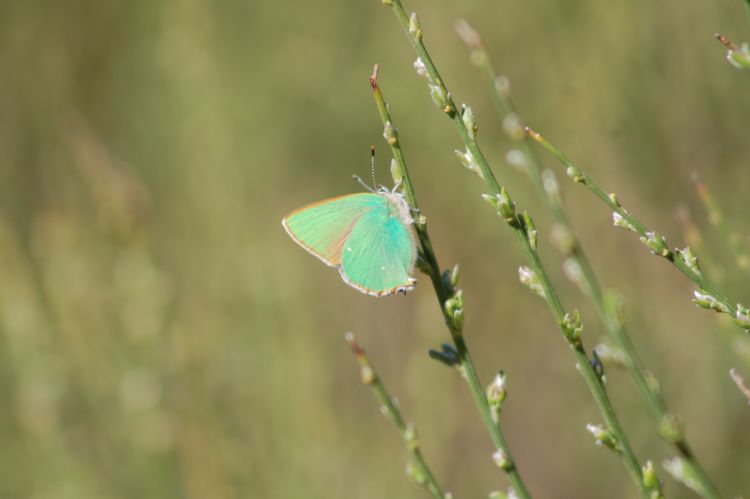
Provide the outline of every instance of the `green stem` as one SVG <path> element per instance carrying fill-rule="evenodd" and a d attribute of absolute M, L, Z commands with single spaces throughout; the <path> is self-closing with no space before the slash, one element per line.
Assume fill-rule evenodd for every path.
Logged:
<path fill-rule="evenodd" d="M 455 290 L 443 280 L 439 264 L 435 255 L 425 222 L 419 220 L 414 225 L 420 243 L 423 266 L 431 281 L 445 322 L 456 350 L 459 366 L 465 378 L 483 421 L 496 448 L 502 451 L 505 457 L 503 467 L 517 496 L 523 498 L 531 497 L 516 466 L 500 425 L 499 419 L 493 420 L 491 409 L 465 342 L 462 329 L 450 315 L 447 303 L 455 294 Z M 398 178 L 401 182 L 402 192 L 415 213 L 419 213 L 419 208 L 413 184 L 405 160 L 396 129 L 394 125 L 377 80 L 377 65 L 370 79 L 370 83 L 381 120 L 386 130 L 385 135 L 398 169 Z"/>
<path fill-rule="evenodd" d="M 517 216 L 506 220 L 513 231 L 520 247 L 543 290 L 547 304 L 574 354 L 579 369 L 610 430 L 617 440 L 617 449 L 627 469 L 643 497 L 651 497 L 651 491 L 644 484 L 642 471 L 605 391 L 604 386 L 595 371 L 579 339 L 569 333 L 565 326 L 569 321 L 569 316 L 564 310 L 546 272 L 539 259 L 525 226 Z M 384 0 L 385 4 L 391 7 L 424 66 L 423 70 L 427 76 L 436 101 L 453 122 L 472 159 L 494 198 L 501 199 L 507 197 L 507 192 L 500 187 L 486 159 L 475 140 L 474 133 L 469 130 L 464 122 L 462 114 L 457 112 L 457 108 L 422 41 L 423 34 L 416 17 L 408 18 L 399 0 Z"/>
<path fill-rule="evenodd" d="M 719 233 L 727 246 L 734 256 L 736 265 L 743 271 L 750 271 L 750 255 L 747 250 L 741 243 L 737 235 L 732 229 L 730 225 L 727 221 L 719 205 L 707 187 L 698 177 L 694 175 L 693 180 L 696 192 L 706 211 L 710 222 Z"/>
<path fill-rule="evenodd" d="M 383 384 L 366 355 L 365 351 L 356 343 L 353 333 L 347 333 L 346 338 L 360 366 L 362 381 L 372 388 L 383 409 L 386 416 L 399 431 L 412 458 L 409 473 L 416 483 L 426 488 L 435 499 L 445 499 L 445 496 L 426 462 L 422 453 L 420 443 L 415 428 L 406 424 L 398 406 Z"/>
<path fill-rule="evenodd" d="M 743 0 L 743 4 L 747 19 L 749 26 L 750 24 L 750 0 Z"/>
<path fill-rule="evenodd" d="M 559 160 L 567 169 L 567 174 L 572 177 L 575 181 L 584 185 L 597 197 L 616 213 L 643 239 L 648 239 L 658 235 L 651 231 L 638 219 L 623 208 L 615 196 L 607 194 L 593 179 L 583 172 L 566 156 L 556 147 L 538 133 L 528 128 L 526 133 Z M 689 265 L 684 258 L 676 256 L 676 252 L 664 246 L 662 252 L 658 253 L 671 263 L 681 272 L 698 286 L 702 292 L 708 293 L 724 310 L 717 310 L 733 316 L 736 309 L 735 305 L 711 282 L 701 274 L 694 265 Z M 748 329 L 747 325 L 739 321 L 738 325 L 744 329 Z M 742 318 L 735 316 L 738 320 Z"/>
<path fill-rule="evenodd" d="M 698 462 L 687 441 L 679 421 L 671 412 L 658 388 L 653 381 L 653 376 L 645 370 L 622 322 L 612 315 L 607 306 L 601 286 L 581 244 L 569 222 L 560 196 L 556 189 L 545 188 L 541 164 L 531 145 L 531 138 L 525 133 L 519 139 L 525 162 L 525 171 L 540 196 L 545 202 L 555 222 L 560 228 L 566 239 L 560 246 L 568 258 L 575 262 L 581 270 L 581 284 L 593 302 L 599 319 L 622 353 L 625 365 L 651 415 L 659 426 L 659 435 L 668 443 L 673 444 L 682 457 L 687 460 L 694 469 L 707 498 L 715 499 L 720 496 L 706 473 Z M 488 86 L 496 108 L 501 117 L 505 119 L 516 114 L 513 103 L 507 91 L 498 88 L 498 78 L 487 50 L 479 34 L 464 21 L 459 21 L 456 26 L 458 33 L 471 51 L 470 59 L 480 70 Z"/>

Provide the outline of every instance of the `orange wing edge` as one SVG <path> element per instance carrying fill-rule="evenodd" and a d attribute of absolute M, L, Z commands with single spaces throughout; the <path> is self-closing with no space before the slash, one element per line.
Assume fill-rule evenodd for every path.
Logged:
<path fill-rule="evenodd" d="M 287 223 L 288 219 L 303 210 L 339 199 L 357 195 L 359 194 L 348 194 L 310 203 L 294 210 L 285 216 L 282 220 L 282 225 L 290 237 L 301 247 L 306 251 L 317 258 L 329 267 L 340 267 L 343 247 L 353 227 L 360 217 L 355 218 L 347 229 L 331 246 L 329 252 L 331 255 L 335 256 L 335 260 L 329 259 L 306 244 L 296 236 Z"/>
<path fill-rule="evenodd" d="M 301 247 L 310 254 L 317 258 L 325 264 L 330 267 L 340 267 L 340 259 L 338 262 L 330 261 L 324 256 L 314 250 L 297 237 L 289 227 L 287 223 L 287 219 L 295 213 L 293 212 L 288 215 L 282 219 L 282 225 L 289 236 Z"/>

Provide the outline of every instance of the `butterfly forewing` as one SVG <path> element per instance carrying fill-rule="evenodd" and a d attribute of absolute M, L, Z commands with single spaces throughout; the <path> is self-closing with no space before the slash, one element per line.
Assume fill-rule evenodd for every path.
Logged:
<path fill-rule="evenodd" d="M 341 266 L 342 254 L 345 243 L 356 224 L 361 217 L 373 209 L 383 207 L 383 199 L 380 195 L 369 193 L 359 193 L 328 199 L 307 205 L 294 211 L 284 218 L 282 222 L 287 231 L 294 240 L 304 248 L 330 266 Z"/>

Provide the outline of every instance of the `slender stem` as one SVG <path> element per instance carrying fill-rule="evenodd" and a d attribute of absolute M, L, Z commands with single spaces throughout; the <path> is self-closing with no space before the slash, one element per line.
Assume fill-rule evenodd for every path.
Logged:
<path fill-rule="evenodd" d="M 710 222 L 719 233 L 727 246 L 734 256 L 736 264 L 742 271 L 750 271 L 750 254 L 747 249 L 741 243 L 738 236 L 732 229 L 730 225 L 727 221 L 720 207 L 706 185 L 694 174 L 693 181 L 696 192 L 706 211 Z"/>
<path fill-rule="evenodd" d="M 580 339 L 580 329 L 571 326 L 571 316 L 565 312 L 546 272 L 540 261 L 529 233 L 529 225 L 513 213 L 513 216 L 504 217 L 513 231 L 519 245 L 542 289 L 546 302 L 570 347 L 576 359 L 578 367 L 612 434 L 616 440 L 616 447 L 627 469 L 643 497 L 652 497 L 651 492 L 644 483 L 642 471 L 605 391 L 604 386 L 593 367 Z M 424 73 L 429 83 L 433 98 L 443 112 L 451 118 L 459 135 L 464 143 L 472 165 L 484 180 L 491 193 L 490 197 L 497 203 L 505 203 L 505 206 L 511 205 L 506 189 L 501 189 L 492 171 L 475 138 L 475 132 L 469 129 L 464 121 L 464 113 L 459 113 L 449 92 L 438 72 L 422 41 L 423 34 L 416 16 L 408 18 L 399 0 L 384 0 L 385 4 L 391 7 L 419 57 L 419 72 Z"/>
<path fill-rule="evenodd" d="M 502 431 L 499 419 L 494 420 L 491 409 L 463 337 L 462 324 L 455 319 L 455 315 L 451 316 L 448 302 L 455 294 L 454 284 L 448 283 L 442 278 L 441 271 L 424 221 L 417 220 L 414 226 L 420 243 L 423 266 L 430 278 L 441 310 L 455 348 L 459 365 L 469 387 L 483 421 L 496 448 L 502 451 L 504 459 L 502 466 L 518 497 L 527 498 L 531 497 L 520 475 Z M 379 114 L 385 130 L 385 135 L 398 169 L 398 175 L 404 196 L 415 213 L 420 213 L 414 187 L 404 157 L 399 138 L 377 80 L 377 66 L 375 66 L 370 82 Z"/>
<path fill-rule="evenodd" d="M 398 406 L 388 392 L 369 360 L 364 350 L 357 343 L 352 333 L 347 333 L 346 338 L 360 366 L 362 381 L 372 388 L 383 409 L 384 414 L 399 431 L 412 458 L 409 470 L 410 476 L 420 485 L 424 486 L 432 496 L 438 499 L 445 499 L 445 496 L 424 458 L 416 431 L 413 426 L 406 424 Z"/>
<path fill-rule="evenodd" d="M 531 145 L 529 136 L 524 134 L 518 137 L 524 158 L 524 169 L 539 195 L 545 202 L 564 238 L 559 246 L 570 260 L 580 269 L 580 283 L 593 303 L 600 321 L 623 355 L 624 364 L 635 384 L 640 395 L 651 415 L 659 427 L 659 435 L 669 443 L 673 444 L 682 457 L 691 462 L 707 498 L 718 498 L 719 494 L 708 476 L 699 464 L 687 441 L 680 421 L 669 409 L 652 374 L 647 372 L 640 360 L 623 323 L 608 307 L 600 284 L 582 246 L 569 222 L 555 180 L 548 180 L 546 188 L 540 162 Z M 459 21 L 456 26 L 458 33 L 471 51 L 471 60 L 480 70 L 488 86 L 498 112 L 505 119 L 517 118 L 514 106 L 509 94 L 506 80 L 499 80 L 481 36 L 464 21 Z"/>
<path fill-rule="evenodd" d="M 742 394 L 748 399 L 748 403 L 750 404 L 750 388 L 746 385 L 744 380 L 737 370 L 733 367 L 730 371 L 730 376 L 733 380 Z"/>
<path fill-rule="evenodd" d="M 750 0 L 743 0 L 743 4 L 746 15 L 747 20 L 749 25 L 750 25 Z"/>
<path fill-rule="evenodd" d="M 608 194 L 589 176 L 583 172 L 566 156 L 556 147 L 538 133 L 528 128 L 526 128 L 528 134 L 562 163 L 567 169 L 567 174 L 577 182 L 585 186 L 619 216 L 625 226 L 637 233 L 648 247 L 656 254 L 662 256 L 699 287 L 702 293 L 707 293 L 715 304 L 714 306 L 700 305 L 708 308 L 731 315 L 736 319 L 736 323 L 744 329 L 750 328 L 750 321 L 745 320 L 746 309 L 740 305 L 735 306 L 720 290 L 701 273 L 697 266 L 690 263 L 689 259 L 683 257 L 681 252 L 672 250 L 667 247 L 662 237 L 650 230 L 638 219 L 625 209 L 614 194 Z"/>

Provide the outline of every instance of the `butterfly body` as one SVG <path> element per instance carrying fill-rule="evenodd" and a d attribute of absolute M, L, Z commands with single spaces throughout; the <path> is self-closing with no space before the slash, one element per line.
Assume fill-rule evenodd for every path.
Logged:
<path fill-rule="evenodd" d="M 292 212 L 282 220 L 282 224 L 294 241 L 329 266 L 337 267 L 342 278 L 346 283 L 364 293 L 375 296 L 381 296 L 410 291 L 414 287 L 415 279 L 411 277 L 416 260 L 417 253 L 410 207 L 401 193 L 384 190 L 376 192 L 345 195 L 306 205 Z"/>

